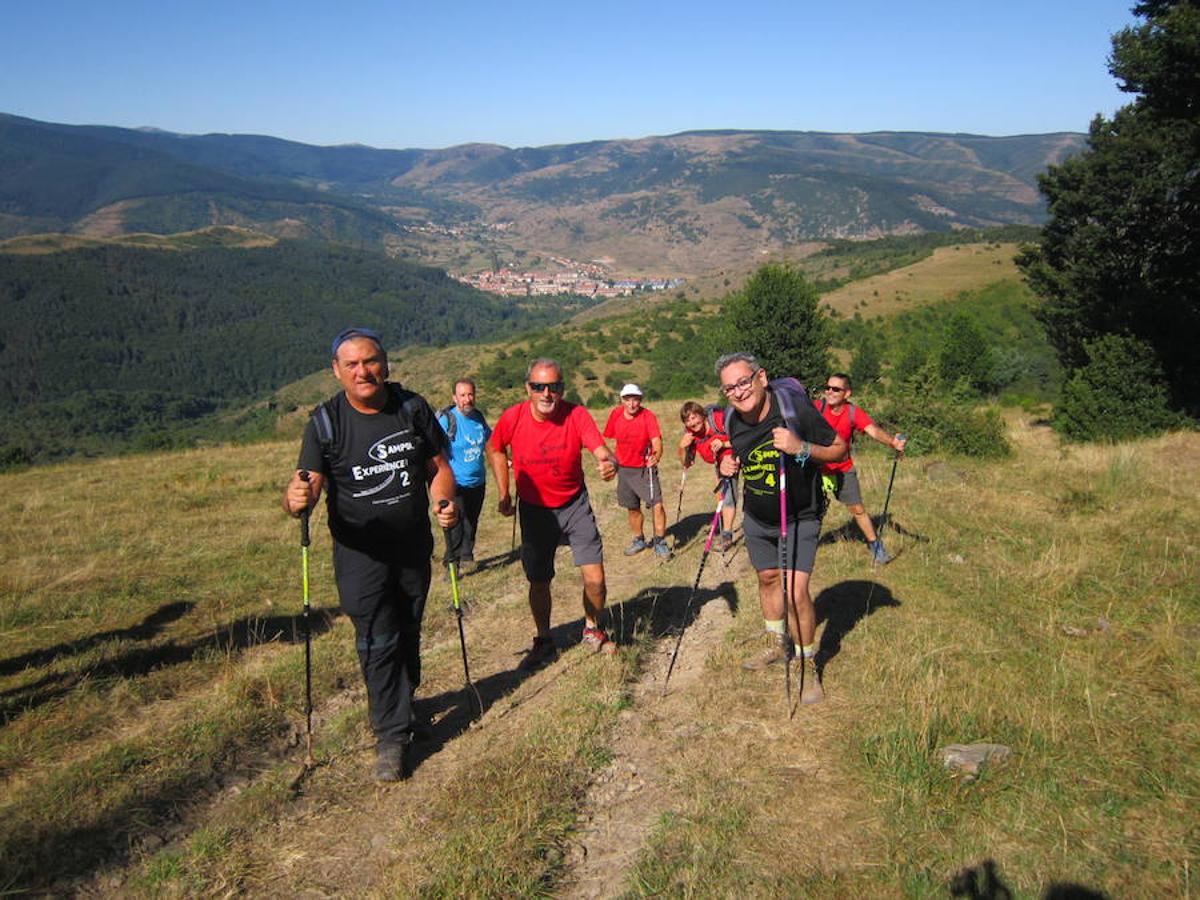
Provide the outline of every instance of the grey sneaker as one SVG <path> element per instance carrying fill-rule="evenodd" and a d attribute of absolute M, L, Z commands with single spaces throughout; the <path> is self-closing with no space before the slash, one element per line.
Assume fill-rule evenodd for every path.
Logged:
<path fill-rule="evenodd" d="M 869 545 L 872 553 L 874 563 L 880 565 L 885 565 L 891 561 L 891 557 L 886 550 L 880 538 Z"/>
<path fill-rule="evenodd" d="M 751 671 L 760 671 L 781 662 L 790 661 L 793 655 L 793 643 L 788 635 L 766 631 L 762 640 L 764 649 L 758 654 L 742 662 L 742 668 Z"/>
<path fill-rule="evenodd" d="M 648 545 L 642 536 L 638 536 L 633 538 L 630 544 L 624 551 L 624 555 L 628 556 L 632 556 L 646 549 Z"/>
<path fill-rule="evenodd" d="M 378 743 L 376 760 L 372 772 L 373 780 L 380 782 L 396 782 L 402 780 L 406 777 L 405 759 L 408 746 L 406 742 L 389 742 Z"/>
<path fill-rule="evenodd" d="M 800 674 L 802 686 L 800 701 L 804 705 L 817 703 L 823 701 L 825 697 L 815 662 L 812 658 L 802 659 Z"/>
<path fill-rule="evenodd" d="M 672 556 L 672 552 L 669 546 L 666 542 L 664 538 L 655 538 L 652 545 L 654 553 L 660 558 L 664 560 L 668 559 Z"/>

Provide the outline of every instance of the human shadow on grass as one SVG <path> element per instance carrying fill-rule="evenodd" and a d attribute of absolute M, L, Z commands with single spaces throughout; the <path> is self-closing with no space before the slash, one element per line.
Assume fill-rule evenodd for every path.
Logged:
<path fill-rule="evenodd" d="M 41 667 L 63 656 L 76 655 L 104 642 L 121 640 L 140 641 L 150 640 L 171 623 L 181 618 L 191 610 L 195 604 L 187 601 L 178 601 L 160 606 L 139 623 L 124 628 L 108 630 L 74 640 L 35 650 L 13 657 L 0 660 L 0 676 L 9 675 L 31 667 Z"/>
<path fill-rule="evenodd" d="M 668 527 L 667 537 L 676 542 L 672 545 L 680 548 L 698 536 L 706 537 L 713 518 L 713 511 L 690 514 L 685 516 L 676 524 Z"/>
<path fill-rule="evenodd" d="M 838 654 L 843 640 L 862 620 L 884 608 L 899 607 L 901 603 L 885 585 L 866 580 L 846 580 L 822 590 L 814 600 L 817 624 L 825 623 L 815 659 L 817 669 L 823 671 L 825 665 Z"/>
<path fill-rule="evenodd" d="M 736 588 L 730 581 L 713 588 L 698 588 L 689 607 L 690 586 L 647 587 L 631 598 L 606 608 L 601 620 L 602 625 L 619 646 L 627 643 L 646 630 L 656 638 L 672 634 L 692 623 L 707 602 L 721 597 L 736 612 L 738 600 Z M 415 773 L 423 763 L 468 729 L 475 716 L 474 698 L 466 684 L 429 697 L 417 697 L 415 707 L 419 720 L 430 724 L 421 728 L 420 738 L 413 743 L 408 758 L 410 771 Z M 571 661 L 562 657 L 538 670 L 528 671 L 519 668 L 518 664 L 528 646 L 513 647 L 513 667 L 472 681 L 485 713 L 529 678 L 545 671 L 551 680 L 570 669 Z M 561 654 L 581 643 L 584 618 L 580 618 L 552 627 L 551 636 Z M 530 621 L 530 641 L 534 629 Z"/>
<path fill-rule="evenodd" d="M 840 542 L 856 542 L 866 544 L 865 539 L 855 520 L 851 518 L 838 527 L 823 531 L 819 539 L 819 545 L 828 545 Z M 921 535 L 905 529 L 894 517 L 889 514 L 887 518 L 887 528 L 883 530 L 885 538 L 890 534 L 894 534 L 916 543 L 928 543 L 929 539 Z M 878 535 L 883 527 L 884 520 L 882 516 L 872 516 L 871 521 Z M 901 551 L 893 552 L 893 557 L 898 556 Z"/>
<path fill-rule="evenodd" d="M 51 672 L 32 682 L 0 692 L 0 726 L 8 724 L 20 716 L 66 694 L 84 681 L 115 680 L 145 675 L 153 670 L 189 662 L 198 657 L 215 652 L 232 655 L 260 645 L 277 641 L 294 644 L 303 642 L 303 615 L 251 616 L 218 628 L 192 640 L 176 641 L 133 647 L 117 655 L 69 671 Z M 153 615 L 139 626 L 108 632 L 74 642 L 76 655 L 107 640 L 151 640 L 169 620 L 160 619 L 148 627 Z M 317 636 L 329 630 L 340 611 L 335 607 L 311 609 L 309 619 L 310 634 Z M 47 657 L 43 665 L 66 656 L 66 652 L 57 652 Z M 182 605 L 190 609 L 192 604 L 172 604 L 163 610 Z M 175 618 L 185 613 L 171 610 Z"/>
<path fill-rule="evenodd" d="M 1001 878 L 996 861 L 987 859 L 978 864 L 967 867 L 954 874 L 947 885 L 950 896 L 970 900 L 1010 900 L 1014 895 L 1008 884 Z M 1041 900 L 1106 900 L 1107 895 L 1102 892 L 1080 884 L 1071 882 L 1051 882 L 1041 895 Z"/>

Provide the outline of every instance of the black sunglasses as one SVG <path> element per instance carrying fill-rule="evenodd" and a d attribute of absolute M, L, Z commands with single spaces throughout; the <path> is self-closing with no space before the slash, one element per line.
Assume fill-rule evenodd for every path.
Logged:
<path fill-rule="evenodd" d="M 831 385 L 825 385 L 823 390 L 830 392 L 843 392 L 846 390 L 844 387 L 840 387 Z"/>
<path fill-rule="evenodd" d="M 527 382 L 529 389 L 535 393 L 540 393 L 544 391 L 548 391 L 555 394 L 562 393 L 565 384 L 562 380 L 553 382 L 537 382 L 531 381 Z"/>

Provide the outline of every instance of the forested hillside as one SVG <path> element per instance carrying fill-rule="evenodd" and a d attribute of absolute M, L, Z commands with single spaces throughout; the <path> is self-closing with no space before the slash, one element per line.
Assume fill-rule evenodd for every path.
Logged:
<path fill-rule="evenodd" d="M 190 422 L 219 434 L 219 425 L 205 417 L 233 405 L 245 406 L 272 389 L 328 364 L 328 338 L 350 323 L 378 328 L 391 346 L 467 341 L 558 321 L 582 307 L 584 300 L 555 298 L 519 303 L 497 299 L 454 282 L 442 272 L 402 263 L 371 252 L 285 240 L 273 246 L 244 249 L 216 247 L 180 252 L 109 246 L 38 255 L 0 254 L 0 402 L 0 461 L 11 463 L 97 451 L 130 441 L 153 445 L 173 442 L 180 425 Z"/>

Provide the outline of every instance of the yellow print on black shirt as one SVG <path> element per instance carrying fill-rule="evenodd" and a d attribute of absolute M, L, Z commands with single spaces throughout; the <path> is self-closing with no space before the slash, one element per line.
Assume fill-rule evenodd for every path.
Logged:
<path fill-rule="evenodd" d="M 758 495 L 773 495 L 777 493 L 778 481 L 777 471 L 781 452 L 773 444 L 773 437 L 768 436 L 767 440 L 750 450 L 740 470 L 746 491 Z"/>

